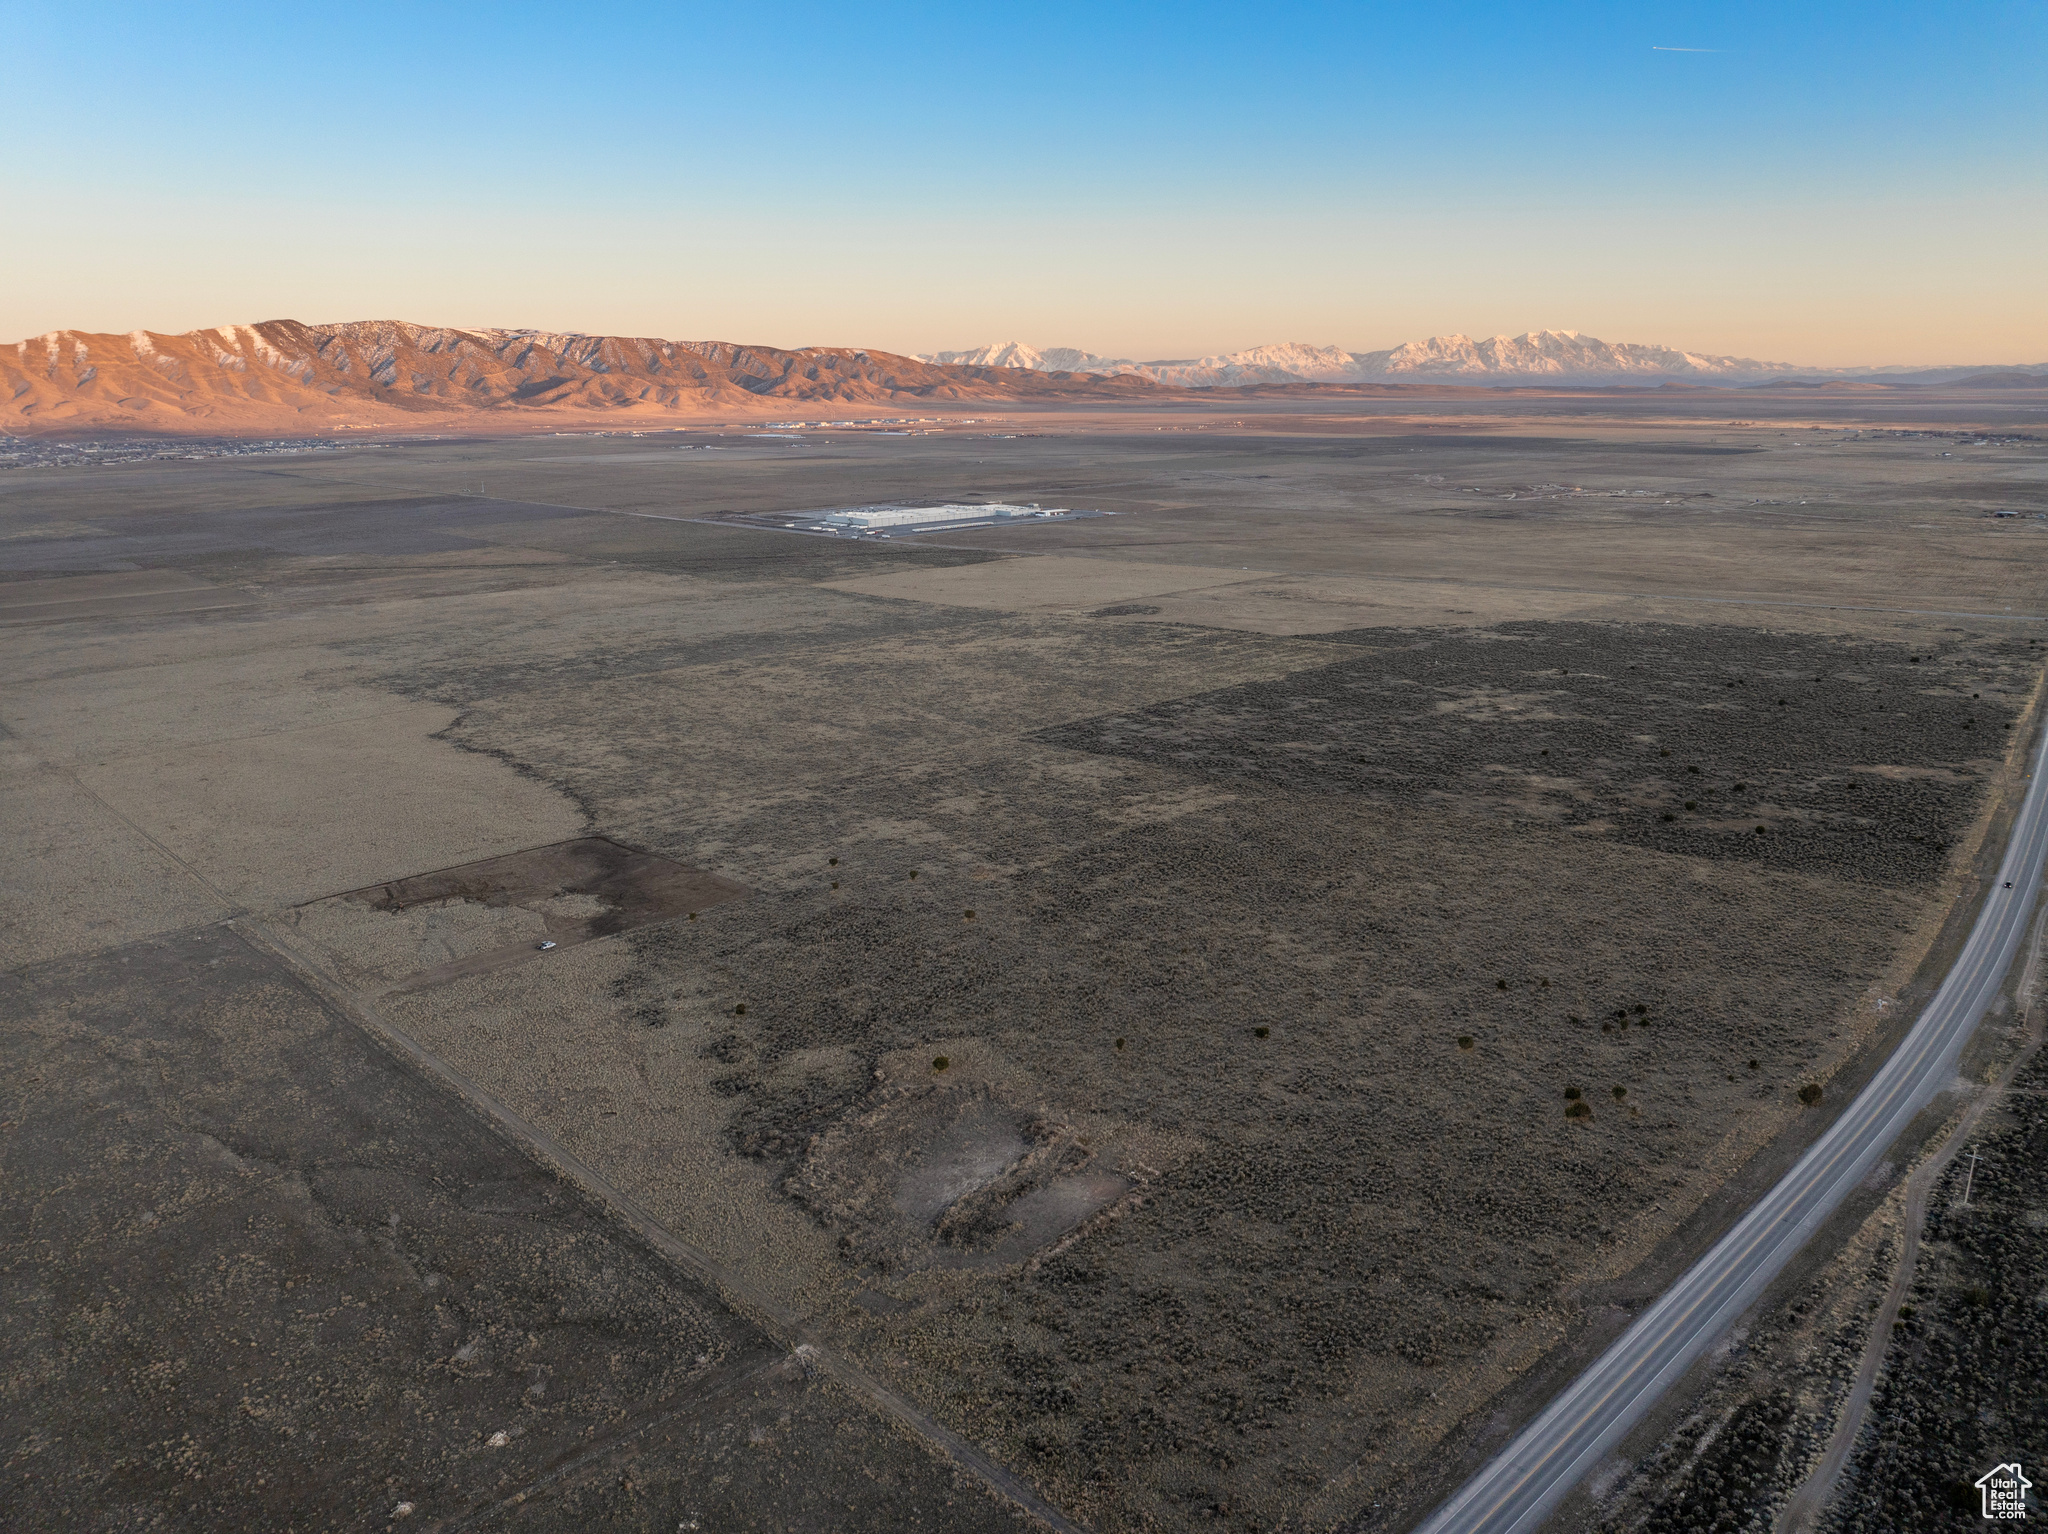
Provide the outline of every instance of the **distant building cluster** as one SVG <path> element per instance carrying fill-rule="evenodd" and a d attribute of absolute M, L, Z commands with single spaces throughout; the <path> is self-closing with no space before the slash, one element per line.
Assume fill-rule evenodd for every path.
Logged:
<path fill-rule="evenodd" d="M 233 456 L 264 456 L 344 450 L 344 445 L 327 439 L 278 439 L 243 441 L 228 439 L 194 439 L 168 443 L 160 438 L 113 438 L 89 441 L 62 441 L 32 438 L 0 438 L 0 469 L 19 468 L 64 469 L 94 467 L 158 460 L 197 460 Z"/>
<path fill-rule="evenodd" d="M 913 428 L 939 428 L 945 425 L 999 424 L 1007 418 L 993 417 L 891 417 L 887 418 L 796 420 L 762 423 L 760 429 L 766 431 L 786 431 L 832 429 L 882 431 L 903 431 Z"/>

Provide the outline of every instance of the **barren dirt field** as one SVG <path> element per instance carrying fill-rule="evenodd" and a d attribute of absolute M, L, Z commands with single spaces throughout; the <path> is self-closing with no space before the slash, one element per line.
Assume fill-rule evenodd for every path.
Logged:
<path fill-rule="evenodd" d="M 345 451 L 0 474 L 1 884 L 5 1501 L 29 1528 L 1395 1530 L 1408 1527 L 1728 1223 L 1741 1177 L 1818 1132 L 1855 1064 L 1918 997 L 2030 738 L 2048 647 L 2048 404 L 2036 397 L 1645 394 L 1606 402 L 1516 400 L 1406 417 L 1390 403 L 986 414 L 927 436 L 719 425 L 656 435 L 354 442 Z M 774 533 L 736 518 L 901 499 L 1024 501 L 1114 516 L 882 539 Z M 1971 1354 L 1978 1309 L 2021 1305 L 1963 1233 L 1923 1299 L 1909 1366 L 1929 1378 Z M 1851 1480 L 1834 1527 L 1888 1529 L 1962 1466 Z M 1707 1527 L 1640 1487 L 1608 1528 Z M 1779 1489 L 1755 1491 L 1734 1527 L 1768 1528 Z M 1731 1404 L 1754 1439 L 1793 1408 Z"/>

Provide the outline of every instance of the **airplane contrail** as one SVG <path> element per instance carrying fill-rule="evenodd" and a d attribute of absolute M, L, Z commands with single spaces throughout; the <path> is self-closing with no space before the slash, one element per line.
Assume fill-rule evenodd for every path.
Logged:
<path fill-rule="evenodd" d="M 1652 45 L 1652 51 L 1667 51 L 1701 53 L 1718 53 L 1724 50 L 1686 47 L 1670 47 L 1659 45 Z"/>

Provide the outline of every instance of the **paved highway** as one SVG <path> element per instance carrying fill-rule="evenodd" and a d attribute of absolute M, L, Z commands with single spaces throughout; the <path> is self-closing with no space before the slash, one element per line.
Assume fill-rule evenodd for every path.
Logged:
<path fill-rule="evenodd" d="M 1573 1486 L 1641 1418 L 1688 1366 L 1738 1318 L 1865 1176 L 1920 1110 L 1951 1080 L 1961 1046 L 1997 995 L 2020 949 L 2048 855 L 2048 731 L 2044 735 L 2001 870 L 1960 956 L 1917 1022 L 1868 1086 L 1767 1195 L 1503 1451 L 1422 1524 L 1417 1534 L 1525 1534 L 1537 1528 Z"/>

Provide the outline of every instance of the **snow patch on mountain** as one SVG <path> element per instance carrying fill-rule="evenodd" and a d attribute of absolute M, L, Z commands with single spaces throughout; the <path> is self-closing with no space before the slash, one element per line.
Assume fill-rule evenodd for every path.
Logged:
<path fill-rule="evenodd" d="M 1019 342 L 1002 342 L 966 351 L 952 351 L 919 356 L 917 360 L 940 365 L 976 367 L 1011 367 L 1047 372 L 1083 372 L 1110 375 L 1143 371 L 1151 365 L 1130 359 L 1109 358 L 1073 348 L 1058 347 L 1041 350 Z"/>
<path fill-rule="evenodd" d="M 1379 351 L 1361 352 L 1297 342 L 1271 344 L 1198 358 L 1151 360 L 1106 357 L 1074 348 L 1038 349 L 1017 341 L 972 350 L 927 354 L 918 360 L 942 364 L 1110 374 L 1136 374 L 1164 384 L 1197 387 L 1297 381 L 1354 382 L 1405 378 L 1451 378 L 1466 382 L 1668 379 L 1739 382 L 1804 371 L 1789 364 L 1699 353 L 1662 346 L 1608 342 L 1574 331 L 1543 330 L 1478 339 L 1459 334 L 1432 337 Z"/>

